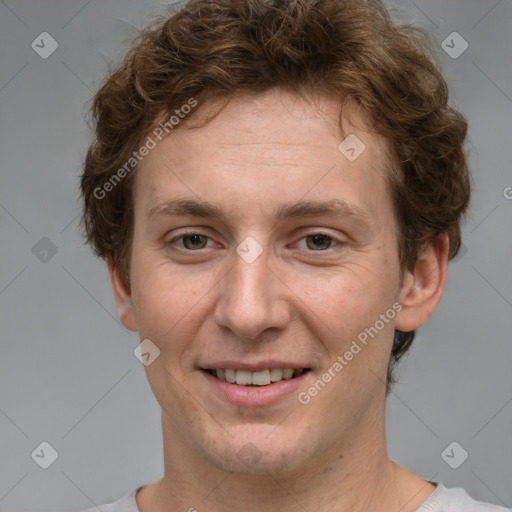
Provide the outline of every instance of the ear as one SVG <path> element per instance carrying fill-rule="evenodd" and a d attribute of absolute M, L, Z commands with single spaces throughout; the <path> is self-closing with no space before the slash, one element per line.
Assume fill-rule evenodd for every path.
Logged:
<path fill-rule="evenodd" d="M 134 310 L 131 292 L 125 282 L 121 275 L 119 268 L 114 264 L 113 260 L 110 256 L 107 261 L 111 284 L 115 299 L 117 303 L 122 324 L 128 329 L 132 331 L 137 331 L 137 324 L 135 318 Z"/>
<path fill-rule="evenodd" d="M 397 315 L 395 321 L 395 328 L 401 331 L 408 332 L 416 329 L 423 325 L 433 313 L 440 301 L 445 286 L 449 247 L 448 235 L 444 233 L 433 238 L 419 256 L 412 272 L 406 271 L 404 277 L 399 299 L 402 309 Z"/>

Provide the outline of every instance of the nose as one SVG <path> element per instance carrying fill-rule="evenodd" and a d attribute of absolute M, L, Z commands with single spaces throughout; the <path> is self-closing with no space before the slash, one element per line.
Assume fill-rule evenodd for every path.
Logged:
<path fill-rule="evenodd" d="M 231 269 L 219 283 L 218 299 L 215 311 L 215 320 L 218 326 L 229 329 L 237 337 L 247 340 L 255 340 L 264 332 L 269 329 L 283 329 L 289 324 L 291 316 L 290 309 L 290 303 L 286 299 L 287 288 L 270 267 L 266 252 L 265 250 L 256 260 L 249 263 L 237 254 L 233 256 L 234 261 Z"/>

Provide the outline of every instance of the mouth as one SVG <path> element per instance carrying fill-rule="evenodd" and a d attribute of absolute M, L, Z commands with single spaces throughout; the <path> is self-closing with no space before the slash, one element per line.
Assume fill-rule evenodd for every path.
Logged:
<path fill-rule="evenodd" d="M 228 383 L 246 387 L 262 387 L 271 385 L 282 381 L 295 379 L 311 370 L 308 368 L 271 368 L 255 371 L 251 371 L 243 369 L 225 368 L 219 368 L 217 369 L 204 369 L 202 370 L 217 379 Z"/>

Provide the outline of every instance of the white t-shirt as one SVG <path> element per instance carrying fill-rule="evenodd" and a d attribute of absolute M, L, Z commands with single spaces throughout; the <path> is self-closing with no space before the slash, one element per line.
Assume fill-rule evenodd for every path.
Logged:
<path fill-rule="evenodd" d="M 511 512 L 512 510 L 507 508 L 474 500 L 463 488 L 453 488 L 449 489 L 438 483 L 436 489 L 416 512 Z M 110 504 L 99 505 L 101 512 L 140 512 L 137 506 L 135 496 L 140 487 L 129 492 L 118 500 Z M 98 512 L 98 508 L 94 507 L 82 512 Z"/>

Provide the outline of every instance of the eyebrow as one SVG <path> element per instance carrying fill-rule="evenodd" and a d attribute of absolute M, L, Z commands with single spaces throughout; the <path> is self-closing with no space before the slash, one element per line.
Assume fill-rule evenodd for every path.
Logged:
<path fill-rule="evenodd" d="M 332 199 L 327 201 L 300 201 L 296 203 L 279 205 L 275 211 L 274 216 L 277 221 L 283 221 L 287 219 L 330 214 L 345 217 L 350 217 L 357 218 L 366 223 L 370 224 L 370 217 L 368 212 L 359 206 L 339 199 Z M 194 199 L 182 198 L 163 202 L 153 207 L 146 212 L 146 218 L 150 218 L 157 215 L 186 215 L 216 219 L 224 219 L 228 216 L 223 209 L 216 205 L 206 201 L 198 201 Z"/>

